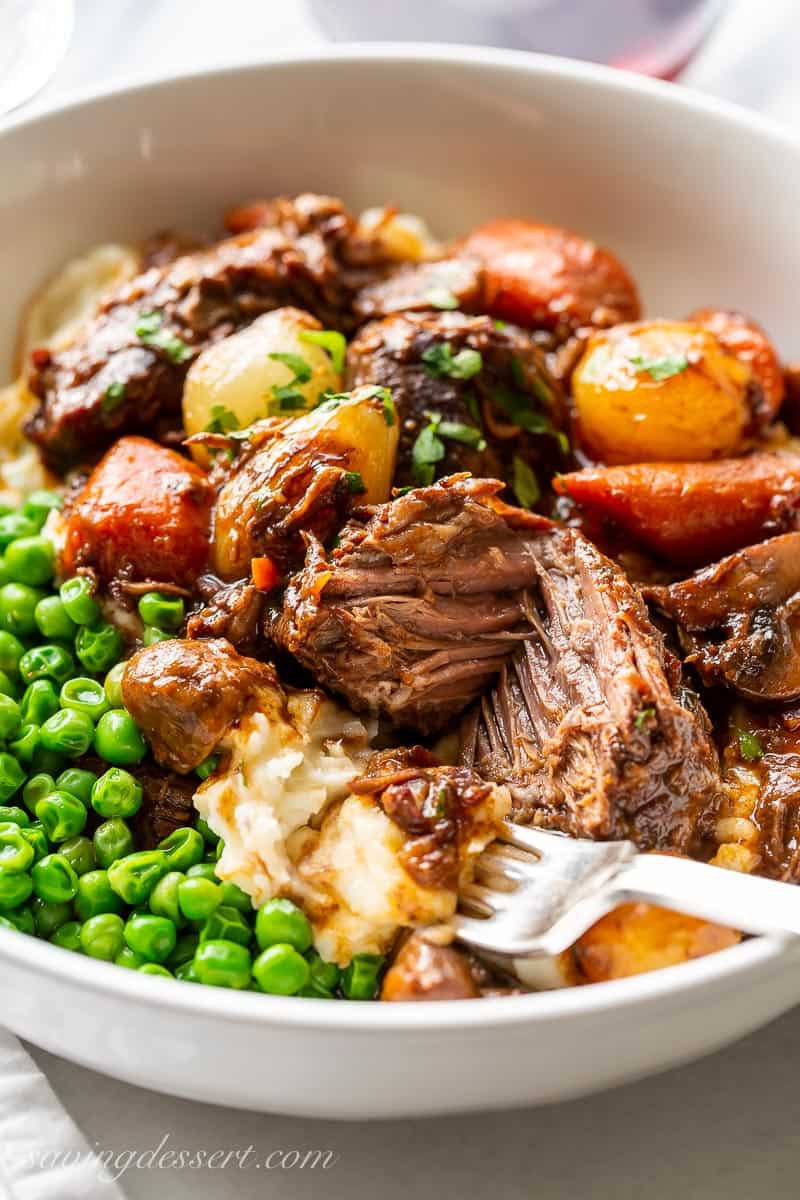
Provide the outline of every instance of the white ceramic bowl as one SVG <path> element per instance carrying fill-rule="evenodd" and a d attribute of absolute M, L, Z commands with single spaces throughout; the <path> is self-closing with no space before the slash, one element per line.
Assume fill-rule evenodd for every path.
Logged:
<path fill-rule="evenodd" d="M 497 51 L 377 46 L 169 80 L 93 98 L 7 130 L 0 138 L 0 271 L 5 293 L 0 315 L 0 356 L 9 355 L 17 311 L 36 284 L 64 259 L 96 241 L 131 238 L 163 227 L 213 227 L 227 204 L 250 197 L 309 189 L 339 193 L 357 206 L 391 201 L 422 213 L 441 234 L 455 233 L 490 215 L 529 215 L 575 227 L 612 246 L 631 265 L 652 314 L 677 315 L 705 302 L 744 307 L 764 322 L 784 351 L 797 353 L 796 282 L 800 275 L 796 198 L 800 192 L 800 148 L 781 132 L 753 116 L 671 88 L 594 67 Z M 400 1116 L 546 1102 L 605 1087 L 714 1050 L 784 1011 L 800 999 L 800 944 L 761 939 L 681 967 L 595 987 L 494 1000 L 418 1005 L 374 1005 L 274 998 L 178 984 L 129 972 L 0 929 L 3 1024 L 54 1053 L 143 1086 L 240 1107 L 333 1117 Z"/>

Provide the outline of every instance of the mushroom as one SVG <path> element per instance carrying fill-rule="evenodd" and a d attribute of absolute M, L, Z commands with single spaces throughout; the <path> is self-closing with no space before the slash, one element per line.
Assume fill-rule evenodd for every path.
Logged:
<path fill-rule="evenodd" d="M 679 626 L 689 653 L 686 661 L 696 667 L 706 684 L 725 684 L 743 696 L 756 701 L 789 701 L 800 697 L 800 532 L 792 532 L 743 549 L 671 586 L 646 588 L 646 597 Z"/>

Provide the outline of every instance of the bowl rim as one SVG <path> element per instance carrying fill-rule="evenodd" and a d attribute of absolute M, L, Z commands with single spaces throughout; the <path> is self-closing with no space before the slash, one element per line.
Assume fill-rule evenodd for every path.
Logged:
<path fill-rule="evenodd" d="M 273 996 L 200 986 L 174 987 L 174 981 L 154 977 L 140 978 L 136 972 L 71 953 L 27 935 L 0 929 L 0 959 L 55 982 L 60 981 L 146 1006 L 235 1023 L 278 1025 L 345 1033 L 457 1030 L 534 1024 L 562 1017 L 588 1017 L 619 1008 L 637 1008 L 673 993 L 687 998 L 708 986 L 800 956 L 800 946 L 788 938 L 758 937 L 705 957 L 633 977 L 586 986 L 468 1001 L 380 1004 L 365 1002 L 332 1003 L 323 1000 Z M 746 132 L 800 156 L 800 137 L 779 123 L 728 101 L 611 67 L 559 57 L 512 50 L 433 43 L 364 43 L 327 45 L 307 51 L 289 50 L 225 65 L 120 78 L 92 89 L 76 90 L 57 103 L 4 120 L 0 126 L 0 154 L 5 140 L 114 99 L 134 101 L 137 96 L 207 80 L 340 63 L 354 69 L 379 62 L 408 68 L 424 64 L 441 67 L 468 66 L 477 72 L 497 70 L 623 93 L 652 101 L 654 105 L 704 116 L 740 134 Z"/>

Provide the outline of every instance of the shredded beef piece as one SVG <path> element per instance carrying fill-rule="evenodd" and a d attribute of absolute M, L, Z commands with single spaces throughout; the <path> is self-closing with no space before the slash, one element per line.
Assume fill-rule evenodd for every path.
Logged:
<path fill-rule="evenodd" d="M 275 203 L 273 223 L 146 271 L 100 303 L 95 314 L 68 347 L 57 351 L 35 350 L 27 383 L 41 404 L 27 426 L 28 436 L 39 445 L 48 464 L 62 471 L 108 445 L 123 431 L 151 431 L 162 417 L 177 428 L 184 378 L 191 363 L 205 346 L 231 334 L 267 311 L 293 304 L 312 313 L 327 326 L 349 330 L 355 325 L 350 303 L 357 290 L 374 274 L 367 252 L 356 237 L 354 221 L 337 199 L 305 195 Z"/>
<path fill-rule="evenodd" d="M 535 553 L 536 539 L 552 529 L 547 519 L 506 505 L 496 499 L 501 483 L 455 476 L 431 487 L 413 491 L 386 504 L 360 510 L 341 532 L 339 546 L 327 556 L 320 543 L 311 538 L 304 569 L 290 581 L 281 610 L 268 630 L 275 643 L 297 657 L 322 685 L 344 695 L 354 710 L 380 712 L 398 726 L 410 726 L 426 734 L 438 730 L 483 692 L 520 641 L 531 634 L 526 589 L 536 584 L 538 569 Z"/>
<path fill-rule="evenodd" d="M 154 764 L 145 762 L 132 771 L 143 787 L 143 801 L 142 806 L 132 823 L 137 846 L 140 850 L 152 848 L 176 829 L 190 824 L 194 820 L 193 797 L 198 781 L 161 769 Z"/>

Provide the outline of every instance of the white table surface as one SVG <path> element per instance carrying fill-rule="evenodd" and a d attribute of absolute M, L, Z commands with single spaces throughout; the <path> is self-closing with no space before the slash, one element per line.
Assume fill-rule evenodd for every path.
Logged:
<path fill-rule="evenodd" d="M 776 1200 L 797 1196 L 798 1076 L 800 1069 L 800 1009 L 736 1045 L 695 1064 L 599 1096 L 545 1109 L 464 1117 L 369 1124 L 339 1124 L 242 1113 L 156 1095 L 100 1077 L 33 1048 L 33 1054 L 92 1148 L 130 1155 L 155 1150 L 167 1135 L 171 1150 L 253 1149 L 251 1163 L 278 1149 L 332 1149 L 339 1158 L 328 1170 L 239 1169 L 162 1171 L 132 1166 L 122 1175 L 121 1186 L 129 1200 L 166 1196 L 173 1200 L 330 1197 L 334 1200 L 379 1194 L 385 1200 L 407 1200 L 408 1196 L 454 1200 L 486 1191 L 500 1200 L 534 1197 L 544 1200 L 616 1200 L 627 1195 L 655 1200 L 702 1197 L 712 1200 Z M 75 46 L 51 82 L 30 107 L 46 108 L 71 92 L 113 79 L 261 56 L 278 47 L 307 47 L 322 40 L 302 0 L 79 0 Z M 745 101 L 800 125 L 800 83 L 796 69 L 797 49 L 782 30 L 798 0 L 737 0 L 737 12 L 691 71 L 691 83 Z"/>

